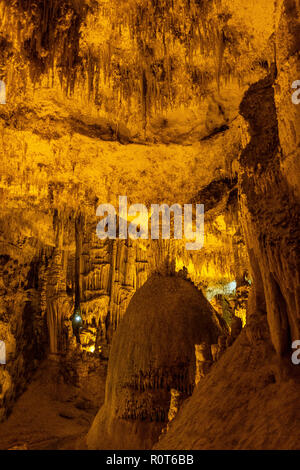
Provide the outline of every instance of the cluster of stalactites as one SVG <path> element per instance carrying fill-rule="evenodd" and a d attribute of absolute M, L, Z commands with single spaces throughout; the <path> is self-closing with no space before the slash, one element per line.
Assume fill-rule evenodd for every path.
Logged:
<path fill-rule="evenodd" d="M 111 88 L 116 91 L 116 106 L 123 102 L 137 104 L 142 118 L 145 124 L 152 113 L 184 104 L 188 104 L 194 99 L 200 100 L 207 92 L 207 88 L 214 78 L 219 82 L 222 68 L 222 58 L 224 51 L 224 39 L 223 26 L 227 22 L 227 17 L 218 17 L 218 22 L 215 22 L 215 16 L 210 13 L 219 1 L 210 2 L 193 0 L 147 0 L 143 2 L 133 0 L 129 2 L 114 2 L 100 6 L 95 14 L 104 17 L 109 14 L 110 22 L 109 35 L 99 48 L 86 48 L 84 60 L 88 76 L 88 95 L 94 97 L 97 104 L 103 104 L 101 93 L 101 81 L 108 82 Z M 201 56 L 206 58 L 206 62 L 199 60 Z"/>
<path fill-rule="evenodd" d="M 85 3 L 77 0 L 13 0 L 8 4 L 5 0 L 0 0 L 1 28 L 0 35 L 5 36 L 9 43 L 14 49 L 14 54 L 19 56 L 22 61 L 29 64 L 28 71 L 31 80 L 34 84 L 47 72 L 52 71 L 52 79 L 55 70 L 57 72 L 62 85 L 67 93 L 73 92 L 78 66 L 80 31 L 81 25 L 87 11 Z"/>
<path fill-rule="evenodd" d="M 13 0 L 9 6 L 0 0 L 2 12 L 2 29 L 11 32 L 22 56 L 29 64 L 29 75 L 34 83 L 44 75 L 48 75 L 49 85 L 53 86 L 57 76 L 66 94 L 85 92 L 97 108 L 114 113 L 120 109 L 118 118 L 126 121 L 132 113 L 137 113 L 146 126 L 148 118 L 154 113 L 174 107 L 199 102 L 207 93 L 213 81 L 219 85 L 222 75 L 226 80 L 232 72 L 229 64 L 223 61 L 226 45 L 231 41 L 227 23 L 230 17 L 223 11 L 220 0 L 156 0 L 102 1 L 97 2 L 70 0 Z"/>

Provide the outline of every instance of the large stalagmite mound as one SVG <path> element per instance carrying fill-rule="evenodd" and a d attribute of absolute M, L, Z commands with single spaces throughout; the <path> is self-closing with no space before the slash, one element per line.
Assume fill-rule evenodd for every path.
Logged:
<path fill-rule="evenodd" d="M 216 342 L 223 329 L 222 324 L 213 309 L 200 291 L 191 283 L 179 277 L 166 277 L 156 274 L 149 279 L 134 295 L 113 340 L 107 375 L 105 402 L 95 419 L 87 438 L 88 447 L 94 449 L 149 449 L 157 440 L 166 423 L 170 402 L 171 389 L 176 389 L 185 397 L 192 393 L 195 379 L 195 345 L 204 342 L 211 344 Z"/>

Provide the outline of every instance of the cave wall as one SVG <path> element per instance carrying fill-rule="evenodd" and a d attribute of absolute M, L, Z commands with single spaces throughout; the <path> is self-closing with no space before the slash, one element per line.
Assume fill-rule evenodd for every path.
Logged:
<path fill-rule="evenodd" d="M 266 78 L 251 86 L 245 95 L 240 107 L 241 113 L 250 125 L 250 141 L 243 151 L 239 160 L 241 168 L 240 187 L 240 200 L 243 226 L 247 241 L 254 280 L 255 300 L 251 308 L 253 313 L 267 314 L 272 340 L 276 351 L 281 355 L 285 355 L 290 349 L 292 341 L 299 337 L 299 256 L 299 200 L 298 196 L 299 170 L 296 163 L 299 159 L 298 140 L 296 131 L 299 115 L 288 95 L 299 65 L 296 57 L 298 53 L 295 44 L 299 44 L 299 30 L 295 22 L 295 17 L 299 17 L 299 9 L 294 2 L 281 2 L 278 13 L 279 20 L 276 35 L 276 62 L 273 67 L 273 72 Z M 283 30 L 287 35 L 287 40 L 282 41 Z"/>
<path fill-rule="evenodd" d="M 45 267 L 51 255 L 48 250 L 42 251 L 36 240 L 28 238 L 15 238 L 14 243 L 9 244 L 7 239 L 1 243 L 1 274 L 0 305 L 1 310 L 0 327 L 0 335 L 6 346 L 6 365 L 1 365 L 0 396 L 0 420 L 4 419 L 6 414 L 11 408 L 15 400 L 25 389 L 29 380 L 40 362 L 45 356 L 45 348 L 48 342 L 45 318 L 46 313 L 45 286 Z"/>
<path fill-rule="evenodd" d="M 80 364 L 84 359 L 76 356 L 76 343 L 73 333 L 70 319 L 76 304 L 76 285 L 79 284 L 80 306 L 85 328 L 80 335 L 83 351 L 100 353 L 102 358 L 108 359 L 112 339 L 133 295 L 145 282 L 152 273 L 174 274 L 186 267 L 187 272 L 184 276 L 192 280 L 200 289 L 212 282 L 222 284 L 235 277 L 238 272 L 235 268 L 235 246 L 224 232 L 223 245 L 218 245 L 221 255 L 212 252 L 216 242 L 213 230 L 209 238 L 211 244 L 203 254 L 186 252 L 183 242 L 179 244 L 173 240 L 142 241 L 124 240 L 99 240 L 96 235 L 96 224 L 82 217 L 79 225 L 72 219 L 55 211 L 45 216 L 40 215 L 35 223 L 43 225 L 47 219 L 48 230 L 36 240 L 37 228 L 23 225 L 5 226 L 7 218 L 3 219 L 1 251 L 2 268 L 1 275 L 1 338 L 7 343 L 7 365 L 2 368 L 2 400 L 1 404 L 2 418 L 10 410 L 16 397 L 21 393 L 42 360 L 49 358 L 56 362 L 62 361 L 67 370 L 75 369 L 62 375 L 69 378 L 80 374 Z M 231 190 L 224 193 L 226 202 Z M 81 241 L 80 250 L 76 242 L 79 237 Z M 248 266 L 241 261 L 244 269 Z M 234 234 L 236 226 L 231 226 Z"/>

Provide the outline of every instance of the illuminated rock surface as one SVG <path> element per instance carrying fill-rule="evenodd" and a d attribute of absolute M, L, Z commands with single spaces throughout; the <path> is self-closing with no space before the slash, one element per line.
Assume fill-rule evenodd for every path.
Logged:
<path fill-rule="evenodd" d="M 262 392 L 262 398 L 248 390 L 242 374 L 248 363 L 244 356 L 250 347 L 239 338 L 226 351 L 222 355 L 195 392 L 191 400 L 212 400 L 212 411 L 219 404 L 219 416 L 226 416 L 225 392 L 231 386 L 222 375 L 220 387 L 213 387 L 221 378 L 221 365 L 233 361 L 233 375 L 236 379 L 236 391 L 247 408 L 247 400 L 261 401 L 252 420 L 241 435 L 243 418 L 236 417 L 228 439 L 221 419 L 214 422 L 208 442 L 197 426 L 189 427 L 187 417 L 192 409 L 198 422 L 197 408 L 182 408 L 169 426 L 170 433 L 180 425 L 180 442 L 171 434 L 165 445 L 206 448 L 267 447 L 296 448 L 296 442 L 279 430 L 293 422 L 282 416 L 295 414 L 298 406 L 295 389 L 299 391 L 299 367 L 291 364 L 291 342 L 299 338 L 299 301 L 300 105 L 292 104 L 292 83 L 300 78 L 299 2 L 295 0 L 144 0 L 48 0 L 0 0 L 0 80 L 6 84 L 6 104 L 0 104 L 0 339 L 6 342 L 7 365 L 0 365 L 0 420 L 4 446 L 27 443 L 29 448 L 39 447 L 38 440 L 30 432 L 30 416 L 26 416 L 22 443 L 12 437 L 18 428 L 17 417 L 30 412 L 29 403 L 35 403 L 39 388 L 29 382 L 53 362 L 59 371 L 57 379 L 81 391 L 90 386 L 89 400 L 98 386 L 102 400 L 106 366 L 113 338 L 118 332 L 130 301 L 153 273 L 178 275 L 195 283 L 230 327 L 240 317 L 250 339 L 264 342 L 253 351 L 251 366 L 260 370 L 273 360 L 279 371 L 274 384 L 269 384 L 264 395 L 264 381 L 251 372 L 249 378 Z M 96 237 L 97 205 L 108 202 L 117 207 L 120 195 L 128 195 L 128 204 L 205 204 L 205 237 L 203 249 L 194 252 L 185 250 L 185 240 L 100 240 Z M 270 435 L 258 431 L 266 413 L 272 387 L 276 392 L 276 406 L 283 411 L 268 421 Z M 77 346 L 70 319 L 76 305 L 80 304 L 84 327 L 81 333 L 81 348 Z M 74 435 L 54 443 L 55 448 L 74 447 Z M 55 419 L 42 441 L 51 446 Z M 84 426 L 71 432 L 87 433 L 93 412 Z M 209 429 L 211 414 L 204 414 L 202 429 Z M 56 413 L 41 405 L 45 417 Z M 251 429 L 256 429 L 257 440 L 250 440 Z M 122 359 L 131 361 L 126 348 Z M 291 391 L 289 405 L 283 394 Z M 93 402 L 94 412 L 102 401 Z M 187 314 L 182 310 L 183 323 Z"/>
<path fill-rule="evenodd" d="M 134 295 L 113 340 L 108 368 L 105 402 L 95 419 L 87 438 L 88 448 L 131 449 L 151 448 L 157 440 L 162 428 L 166 425 L 171 397 L 171 389 L 178 390 L 186 399 L 194 389 L 196 370 L 195 357 L 195 346 L 204 342 L 209 345 L 217 342 L 218 336 L 226 333 L 226 329 L 209 303 L 199 291 L 189 282 L 176 276 L 168 277 L 153 275 Z"/>

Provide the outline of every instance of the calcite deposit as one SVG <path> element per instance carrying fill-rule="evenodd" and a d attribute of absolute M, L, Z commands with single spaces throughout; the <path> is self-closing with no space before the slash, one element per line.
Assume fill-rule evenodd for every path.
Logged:
<path fill-rule="evenodd" d="M 171 402 L 171 390 L 177 390 L 185 398 L 191 395 L 197 378 L 195 347 L 205 344 L 209 346 L 217 341 L 219 336 L 227 333 L 226 323 L 214 310 L 200 291 L 188 281 L 176 276 L 164 276 L 157 274 L 152 276 L 133 296 L 122 321 L 114 336 L 110 356 L 106 387 L 105 403 L 97 415 L 89 433 L 87 441 L 89 448 L 100 449 L 144 449 L 151 448 L 158 438 L 167 421 Z M 125 349 L 129 354 L 124 354 Z"/>
<path fill-rule="evenodd" d="M 293 341 L 300 340 L 300 158 L 300 104 L 291 96 L 299 91 L 292 87 L 300 78 L 300 8 L 298 0 L 25 0 L 0 0 L 0 341 L 5 342 L 5 358 L 0 361 L 0 448 L 57 449 L 157 447 L 178 449 L 297 448 L 300 433 L 295 425 L 299 406 L 299 366 L 291 361 Z M 103 203 L 118 207 L 119 196 L 126 196 L 130 205 L 177 204 L 204 204 L 204 246 L 198 250 L 187 250 L 185 232 L 182 239 L 98 238 L 96 209 Z M 283 431 L 289 426 L 293 437 Z"/>

